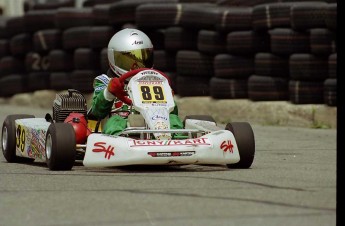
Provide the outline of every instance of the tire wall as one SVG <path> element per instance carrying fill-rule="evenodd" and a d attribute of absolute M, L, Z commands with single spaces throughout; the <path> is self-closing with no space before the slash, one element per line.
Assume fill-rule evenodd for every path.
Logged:
<path fill-rule="evenodd" d="M 0 17 L 0 86 L 4 88 L 0 92 L 0 97 L 9 97 L 17 93 L 48 89 L 54 90 L 77 89 L 85 93 L 92 93 L 93 78 L 102 73 L 106 73 L 108 67 L 106 50 L 108 42 L 114 33 L 123 28 L 132 27 L 144 31 L 151 39 L 155 47 L 154 58 L 154 67 L 170 75 L 175 94 L 182 97 L 193 96 L 209 96 L 215 99 L 248 99 L 252 101 L 288 101 L 294 104 L 323 104 L 336 107 L 337 63 L 337 1 L 295 1 L 273 0 L 240 1 L 228 0 L 131 0 L 127 1 L 113 0 L 103 1 L 85 1 L 82 7 L 75 7 L 71 4 L 43 4 L 31 5 L 23 16 L 9 17 Z"/>

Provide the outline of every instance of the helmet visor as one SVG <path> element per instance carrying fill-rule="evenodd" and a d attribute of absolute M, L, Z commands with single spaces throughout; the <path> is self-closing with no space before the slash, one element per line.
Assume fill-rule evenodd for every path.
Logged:
<path fill-rule="evenodd" d="M 146 49 L 142 49 L 127 51 L 114 51 L 114 58 L 115 66 L 116 66 L 126 71 L 128 71 L 140 68 L 152 68 L 153 66 L 153 50 L 152 48 L 148 48 Z"/>

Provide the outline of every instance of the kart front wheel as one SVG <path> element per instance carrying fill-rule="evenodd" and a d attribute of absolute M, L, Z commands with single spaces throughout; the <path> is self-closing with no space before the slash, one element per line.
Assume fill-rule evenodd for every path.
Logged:
<path fill-rule="evenodd" d="M 228 169 L 229 168 L 238 168 L 242 169 L 246 168 L 250 168 L 253 162 L 255 153 L 255 143 L 254 134 L 252 128 L 250 124 L 246 122 L 231 122 L 233 123 L 228 123 L 225 128 L 227 130 L 231 131 L 234 135 L 238 148 L 240 157 L 240 161 L 238 163 L 232 164 L 227 164 Z"/>
<path fill-rule="evenodd" d="M 49 127 L 46 136 L 45 153 L 46 151 L 46 161 L 47 165 L 50 170 L 71 170 L 75 162 L 76 156 L 76 142 L 75 133 L 74 129 L 72 125 L 68 123 L 52 123 Z"/>
<path fill-rule="evenodd" d="M 35 116 L 26 114 L 17 114 L 15 115 L 8 115 L 4 121 L 2 128 L 2 139 L 1 137 L 2 144 L 2 148 L 3 154 L 7 162 L 17 162 L 20 160 L 22 160 L 20 156 L 16 156 L 16 131 L 15 122 L 17 119 L 34 118 L 35 118 Z M 34 160 L 29 158 L 28 158 L 24 158 L 32 161 Z"/>

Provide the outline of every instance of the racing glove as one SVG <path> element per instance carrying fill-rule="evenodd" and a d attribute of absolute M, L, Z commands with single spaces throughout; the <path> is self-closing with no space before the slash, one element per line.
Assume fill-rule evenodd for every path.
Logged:
<path fill-rule="evenodd" d="M 122 82 L 118 79 L 120 78 L 115 77 L 110 80 L 108 85 L 107 87 L 108 91 L 120 100 L 128 105 L 130 105 L 132 104 L 132 100 L 131 99 L 127 97 L 127 93 L 124 90 L 124 82 Z"/>

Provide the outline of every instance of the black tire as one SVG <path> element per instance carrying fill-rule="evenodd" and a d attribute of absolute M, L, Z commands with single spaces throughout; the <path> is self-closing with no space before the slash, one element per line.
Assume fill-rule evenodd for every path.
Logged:
<path fill-rule="evenodd" d="M 100 55 L 99 51 L 88 48 L 79 48 L 74 51 L 73 59 L 74 65 L 74 69 L 77 70 L 99 70 L 100 68 Z"/>
<path fill-rule="evenodd" d="M 101 73 L 107 74 L 106 73 L 109 68 L 108 55 L 108 50 L 107 48 L 103 48 L 100 52 L 100 67 Z"/>
<path fill-rule="evenodd" d="M 136 21 L 136 8 L 145 3 L 165 3 L 163 4 L 172 3 L 176 3 L 176 0 L 128 0 L 124 1 L 120 1 L 111 3 L 109 7 L 109 23 L 112 25 L 118 26 L 122 25 L 126 23 L 135 23 Z"/>
<path fill-rule="evenodd" d="M 219 15 L 217 19 L 217 23 L 215 25 L 216 30 L 220 32 L 225 33 L 233 31 L 250 30 L 252 29 L 252 7 L 224 7 L 224 11 Z M 236 21 L 235 23 L 233 22 Z"/>
<path fill-rule="evenodd" d="M 45 10 L 31 10 L 25 13 L 23 17 L 24 17 L 24 24 L 26 32 L 31 32 L 29 33 L 35 32 L 41 30 L 52 28 L 55 26 L 55 18 L 56 10 L 54 9 L 49 9 Z"/>
<path fill-rule="evenodd" d="M 234 168 L 241 169 L 250 168 L 253 162 L 255 154 L 255 140 L 254 133 L 250 124 L 246 122 L 231 122 L 233 123 L 228 123 L 225 128 L 227 130 L 231 131 L 235 137 L 239 152 L 240 157 L 240 161 L 238 163 L 232 164 L 227 164 L 228 169 L 229 168 Z"/>
<path fill-rule="evenodd" d="M 24 28 L 23 23 L 24 25 L 24 17 L 22 16 L 13 16 L 7 17 L 1 16 L 3 17 L 0 17 L 1 22 L 0 25 L 0 36 L 1 38 L 10 39 L 14 36 L 23 32 Z"/>
<path fill-rule="evenodd" d="M 0 39 L 0 58 L 5 57 L 5 56 L 10 55 L 9 42 L 9 40 L 7 39 Z"/>
<path fill-rule="evenodd" d="M 27 90 L 27 88 L 25 84 L 27 84 L 26 77 L 24 74 L 10 74 L 6 76 L 0 78 L 0 86 L 6 88 L 0 89 L 0 96 L 3 97 L 12 97 L 12 96 L 17 94 L 26 92 Z"/>
<path fill-rule="evenodd" d="M 185 123 L 187 119 L 191 119 L 200 120 L 212 122 L 216 123 L 215 119 L 211 116 L 209 115 L 189 115 L 185 116 L 185 117 L 183 121 L 183 127 L 185 127 Z"/>
<path fill-rule="evenodd" d="M 210 81 L 210 96 L 215 99 L 243 99 L 248 98 L 248 80 L 246 79 L 232 79 L 222 78 L 212 77 Z"/>
<path fill-rule="evenodd" d="M 328 55 L 336 52 L 336 45 L 337 47 L 336 38 L 336 33 L 329 30 L 330 29 L 322 28 L 313 28 L 309 30 L 310 34 L 310 49 L 312 54 L 319 55 L 328 56 Z"/>
<path fill-rule="evenodd" d="M 287 100 L 289 99 L 289 95 L 288 86 L 289 82 L 288 78 L 275 77 L 267 76 L 255 75 L 251 75 L 248 79 L 248 98 L 253 101 L 280 101 Z"/>
<path fill-rule="evenodd" d="M 264 30 L 268 30 L 274 28 L 286 28 L 290 27 L 290 9 L 293 3 L 291 2 L 282 3 L 280 2 L 274 2 L 270 3 L 267 0 L 266 4 L 260 4 L 253 6 L 252 18 L 252 22 L 253 28 L 255 31 Z"/>
<path fill-rule="evenodd" d="M 324 81 L 306 81 L 294 80 L 290 80 L 289 83 L 289 98 L 291 103 L 296 104 L 324 104 Z"/>
<path fill-rule="evenodd" d="M 249 56 L 242 56 L 227 54 L 219 54 L 214 57 L 214 77 L 230 79 L 247 79 L 254 71 L 254 62 L 253 57 Z"/>
<path fill-rule="evenodd" d="M 164 50 L 155 50 L 154 53 L 154 64 L 155 68 L 161 71 L 176 71 L 176 53 L 168 52 Z"/>
<path fill-rule="evenodd" d="M 179 21 L 178 13 L 180 5 L 176 3 L 148 3 L 140 5 L 136 8 L 135 16 L 135 20 L 137 25 L 139 29 L 156 29 L 169 27 L 178 25 Z"/>
<path fill-rule="evenodd" d="M 269 36 L 267 32 L 263 32 L 247 31 L 232 31 L 234 32 L 230 32 L 227 34 L 226 43 L 226 48 L 228 53 L 233 54 L 243 55 L 246 56 L 254 54 L 258 52 L 269 52 L 270 45 Z"/>
<path fill-rule="evenodd" d="M 12 74 L 20 73 L 24 73 L 26 72 L 25 67 L 25 63 L 23 58 L 13 57 L 15 56 L 7 55 L 9 56 L 2 57 L 0 60 L 0 77 L 3 77 Z"/>
<path fill-rule="evenodd" d="M 57 90 L 58 91 L 62 90 L 66 90 L 70 88 L 71 88 L 71 83 L 70 74 L 66 72 L 52 72 L 50 75 L 49 87 L 53 90 Z"/>
<path fill-rule="evenodd" d="M 100 4 L 97 3 L 92 7 L 94 19 L 94 25 L 97 26 L 109 25 L 109 13 L 110 3 Z"/>
<path fill-rule="evenodd" d="M 337 78 L 337 53 L 333 53 L 335 54 L 331 54 L 328 59 L 328 74 L 329 78 Z"/>
<path fill-rule="evenodd" d="M 190 76 L 200 78 L 210 78 L 212 77 L 214 73 L 214 69 L 213 65 L 214 57 L 210 55 L 201 53 L 197 51 L 181 50 L 177 52 L 176 59 L 176 69 L 178 74 L 182 76 Z"/>
<path fill-rule="evenodd" d="M 225 53 L 227 52 L 226 48 L 227 40 L 226 42 L 227 36 L 224 34 L 220 33 L 216 31 L 208 30 L 200 30 L 198 34 L 197 45 L 198 49 L 200 52 L 212 55 L 212 54 L 215 55 L 221 53 Z"/>
<path fill-rule="evenodd" d="M 49 69 L 50 64 L 48 55 L 46 54 L 41 54 L 37 52 L 30 52 L 26 54 L 25 59 L 25 65 L 26 71 L 27 73 L 34 72 L 39 72 L 48 71 Z"/>
<path fill-rule="evenodd" d="M 40 30 L 34 33 L 33 36 L 33 49 L 38 52 L 41 53 L 46 53 L 49 51 L 56 49 L 61 49 L 62 47 L 62 32 L 61 30 L 52 28 L 53 29 Z"/>
<path fill-rule="evenodd" d="M 329 78 L 324 81 L 324 103 L 328 106 L 337 106 L 337 79 L 335 78 Z"/>
<path fill-rule="evenodd" d="M 325 17 L 325 23 L 328 29 L 335 31 L 337 30 L 337 3 L 330 3 L 329 2 L 328 7 Z"/>
<path fill-rule="evenodd" d="M 35 118 L 35 116 L 26 114 L 18 114 L 14 115 L 8 115 L 4 121 L 2 128 L 2 139 L 1 137 L 2 151 L 4 156 L 8 163 L 9 162 L 16 162 L 20 159 L 19 158 L 16 154 L 16 135 L 15 120 L 19 119 L 30 118 Z"/>
<path fill-rule="evenodd" d="M 101 74 L 99 71 L 91 70 L 73 70 L 70 74 L 71 83 L 72 87 L 73 88 L 83 93 L 92 93 L 93 91 L 93 82 L 95 77 Z"/>
<path fill-rule="evenodd" d="M 286 78 L 289 77 L 289 57 L 285 56 L 286 57 L 277 55 L 268 52 L 266 53 L 258 53 L 255 55 L 254 66 L 255 70 L 255 74 L 259 75 L 275 77 L 282 77 Z"/>
<path fill-rule="evenodd" d="M 62 35 L 62 45 L 64 50 L 70 50 L 72 51 L 78 48 L 89 48 L 89 37 L 92 26 L 80 26 L 79 27 L 75 27 L 69 28 L 65 30 L 64 31 Z"/>
<path fill-rule="evenodd" d="M 49 127 L 47 132 L 45 149 L 46 155 L 46 161 L 47 165 L 50 170 L 71 170 L 75 162 L 76 154 L 76 143 L 75 132 L 72 125 L 67 123 L 52 123 Z"/>
<path fill-rule="evenodd" d="M 312 2 L 313 3 L 307 2 L 298 2 L 300 3 L 293 4 L 290 10 L 290 12 L 291 28 L 297 31 L 300 30 L 307 30 L 313 28 L 326 28 L 325 17 L 328 11 L 328 4 L 325 2 L 318 2 L 320 3 Z"/>
<path fill-rule="evenodd" d="M 217 24 L 217 22 L 218 18 L 222 15 L 225 8 L 212 3 L 200 3 L 196 4 L 187 4 L 183 5 L 180 19 L 179 24 L 182 27 L 191 29 L 198 30 L 204 29 L 211 30 L 215 29 L 215 24 Z"/>
<path fill-rule="evenodd" d="M 27 75 L 27 88 L 29 92 L 33 92 L 39 90 L 45 90 L 50 89 L 50 73 L 48 72 L 32 72 L 28 74 Z"/>
<path fill-rule="evenodd" d="M 271 40 L 270 41 L 271 50 L 270 52 L 274 54 L 289 55 L 295 53 L 309 53 L 310 51 L 310 37 L 309 33 L 296 31 L 289 28 L 277 28 L 267 31 L 270 35 Z"/>
<path fill-rule="evenodd" d="M 198 77 L 185 76 L 181 76 L 179 73 L 176 79 L 176 84 L 177 92 L 180 97 L 197 96 L 209 96 L 209 91 L 210 89 L 209 84 L 210 82 L 210 78 Z M 190 84 L 193 84 L 192 89 Z"/>
<path fill-rule="evenodd" d="M 10 51 L 13 56 L 21 57 L 25 56 L 25 54 L 33 50 L 32 37 L 32 35 L 28 33 L 23 33 L 16 35 L 11 38 L 10 41 L 9 45 Z"/>
<path fill-rule="evenodd" d="M 49 52 L 48 57 L 50 62 L 50 66 L 49 68 L 51 72 L 65 72 L 72 71 L 74 68 L 74 55 L 71 53 L 70 52 L 59 49 L 56 49 Z"/>
<path fill-rule="evenodd" d="M 313 54 L 309 54 L 298 53 L 294 54 L 291 54 L 289 60 L 289 65 L 290 79 L 294 80 L 317 81 L 322 81 L 328 78 L 328 59 L 327 57 L 317 56 Z"/>
<path fill-rule="evenodd" d="M 57 9 L 55 16 L 55 25 L 57 29 L 65 30 L 74 27 L 76 27 L 93 26 L 94 23 L 93 18 L 93 9 L 90 7 L 76 8 L 78 7 L 61 7 Z M 82 40 L 83 38 L 79 39 Z"/>
<path fill-rule="evenodd" d="M 90 30 L 89 39 L 89 46 L 91 49 L 95 49 L 99 50 L 107 47 L 109 41 L 116 31 L 113 27 L 109 26 L 92 26 Z"/>
<path fill-rule="evenodd" d="M 170 27 L 165 30 L 165 34 L 164 45 L 167 51 L 190 50 L 197 50 L 197 45 L 198 31 L 193 30 L 180 27 Z"/>

